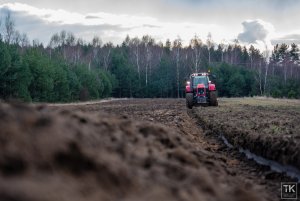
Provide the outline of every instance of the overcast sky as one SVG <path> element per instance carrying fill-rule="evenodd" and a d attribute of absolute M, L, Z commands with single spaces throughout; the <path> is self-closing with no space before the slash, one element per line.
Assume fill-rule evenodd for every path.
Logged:
<path fill-rule="evenodd" d="M 289 43 L 293 42 L 300 43 L 300 0 L 147 0 L 53 0 L 49 1 L 35 0 L 20 0 L 16 1 L 8 0 L 0 0 L 0 18 L 3 19 L 9 9 L 16 22 L 16 28 L 22 32 L 26 32 L 31 39 L 38 39 L 45 44 L 48 44 L 50 38 L 53 34 L 62 30 L 70 31 L 83 38 L 88 41 L 95 35 L 99 36 L 105 42 L 111 41 L 116 44 L 121 42 L 125 38 L 127 34 L 133 37 L 148 34 L 152 36 L 158 41 L 164 42 L 168 38 L 172 40 L 179 36 L 186 45 L 196 33 L 204 42 L 209 32 L 211 32 L 213 40 L 217 42 L 226 41 L 228 42 L 238 38 L 241 43 L 248 44 L 257 44 L 261 46 L 284 42 Z"/>

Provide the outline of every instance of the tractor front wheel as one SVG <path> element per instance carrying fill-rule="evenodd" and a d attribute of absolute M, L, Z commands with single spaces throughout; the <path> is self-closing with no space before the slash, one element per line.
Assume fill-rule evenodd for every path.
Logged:
<path fill-rule="evenodd" d="M 218 106 L 217 96 L 217 92 L 215 91 L 211 91 L 210 94 L 210 105 L 213 106 Z"/>
<path fill-rule="evenodd" d="M 190 109 L 192 109 L 193 105 L 193 93 L 186 93 L 186 106 Z"/>

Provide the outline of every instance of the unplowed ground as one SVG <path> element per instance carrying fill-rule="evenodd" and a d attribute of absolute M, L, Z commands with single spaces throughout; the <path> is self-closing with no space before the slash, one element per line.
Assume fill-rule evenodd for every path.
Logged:
<path fill-rule="evenodd" d="M 206 200 L 254 201 L 259 200 L 280 200 L 280 182 L 291 179 L 275 173 L 266 168 L 248 160 L 236 150 L 227 148 L 221 140 L 216 137 L 210 129 L 206 129 L 204 125 L 199 125 L 198 112 L 209 115 L 210 110 L 219 110 L 215 108 L 196 108 L 192 110 L 186 110 L 184 99 L 148 99 L 132 100 L 124 100 L 98 103 L 62 105 L 37 105 L 31 106 L 20 104 L 0 104 L 0 200 L 17 201 L 36 201 L 43 200 L 47 201 L 116 200 L 134 201 L 155 200 L 160 201 L 177 200 L 181 201 Z M 220 102 L 220 109 L 225 108 L 225 102 Z"/>

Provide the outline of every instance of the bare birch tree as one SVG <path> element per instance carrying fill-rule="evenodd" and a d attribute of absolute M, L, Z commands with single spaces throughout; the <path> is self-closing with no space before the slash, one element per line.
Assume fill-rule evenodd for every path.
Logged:
<path fill-rule="evenodd" d="M 182 47 L 182 41 L 179 37 L 174 41 L 173 46 L 173 51 L 175 55 L 176 67 L 176 76 L 177 92 L 177 98 L 181 97 L 180 96 L 180 84 L 179 75 L 180 59 L 180 51 Z"/>
<path fill-rule="evenodd" d="M 200 59 L 201 53 L 202 42 L 201 40 L 196 34 L 193 39 L 190 41 L 190 45 L 193 51 L 193 62 L 195 70 L 195 72 L 199 72 L 198 71 L 200 67 L 201 57 Z"/>
<path fill-rule="evenodd" d="M 8 12 L 6 17 L 5 18 L 5 42 L 9 44 L 11 43 L 12 37 L 15 31 L 15 22 L 12 18 L 10 12 Z"/>
<path fill-rule="evenodd" d="M 210 66 L 211 60 L 211 49 L 213 46 L 212 36 L 210 32 L 209 32 L 207 37 L 207 41 L 205 42 L 207 42 L 208 54 L 208 63 Z"/>

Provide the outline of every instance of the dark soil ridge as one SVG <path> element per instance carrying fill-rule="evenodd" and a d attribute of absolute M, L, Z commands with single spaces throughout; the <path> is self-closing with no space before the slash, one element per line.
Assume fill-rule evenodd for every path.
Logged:
<path fill-rule="evenodd" d="M 214 114 L 206 115 L 201 113 L 199 108 L 194 108 L 192 111 L 192 116 L 196 119 L 198 123 L 204 130 L 208 131 L 214 135 L 217 136 L 223 135 L 234 148 L 240 148 L 247 149 L 256 155 L 261 156 L 267 159 L 272 160 L 286 166 L 291 166 L 299 171 L 300 163 L 300 145 L 299 134 L 295 137 L 287 137 L 283 135 L 273 136 L 267 135 L 263 135 L 258 132 L 254 130 L 249 130 L 245 129 L 237 122 L 232 125 L 228 124 L 220 118 L 219 114 Z M 230 119 L 230 113 L 226 118 Z"/>
<path fill-rule="evenodd" d="M 30 106 L 22 104 L 0 104 L 0 129 L 0 200 L 29 201 L 43 200 L 48 201 L 58 200 L 63 201 L 87 201 L 100 200 L 113 201 L 117 200 L 144 201 L 156 200 L 161 201 L 190 201 L 194 200 L 209 201 L 218 201 L 229 200 L 233 201 L 262 200 L 264 196 L 249 185 L 245 186 L 239 181 L 227 173 L 219 162 L 211 161 L 208 153 L 194 146 L 178 133 L 164 126 L 141 121 L 134 121 L 124 116 L 113 116 L 103 112 L 91 113 L 76 112 L 63 108 L 53 112 L 46 106 Z M 224 185 L 225 180 L 232 185 Z"/>

